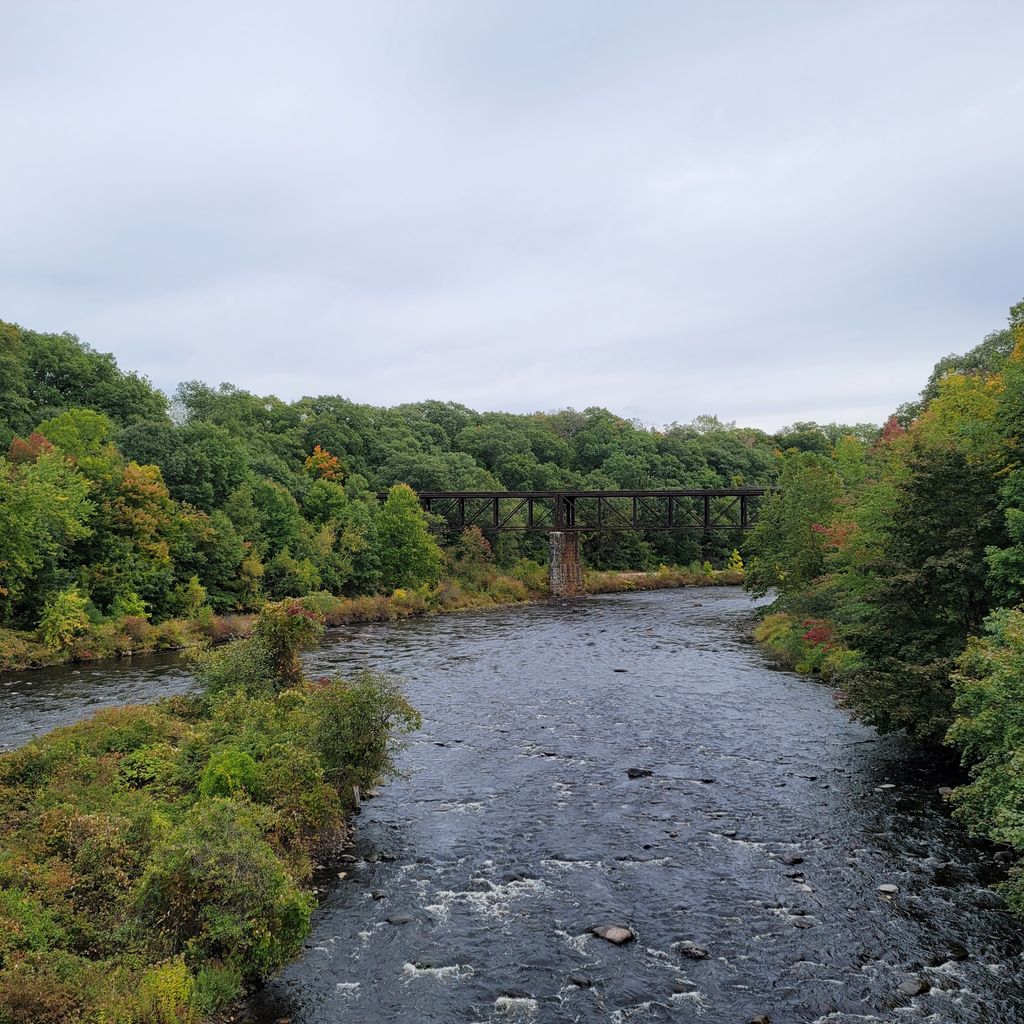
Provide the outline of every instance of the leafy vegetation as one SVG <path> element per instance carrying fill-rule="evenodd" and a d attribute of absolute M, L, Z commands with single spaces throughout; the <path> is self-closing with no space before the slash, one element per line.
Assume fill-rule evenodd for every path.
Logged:
<path fill-rule="evenodd" d="M 774 437 L 703 415 L 692 423 L 652 431 L 599 408 L 530 415 L 478 413 L 457 404 L 428 401 L 384 410 L 328 395 L 288 403 L 231 387 L 185 382 L 170 402 L 147 382 L 68 334 L 46 336 L 0 321 L 0 527 L 0 666 L 7 667 L 178 646 L 237 633 L 264 602 L 322 593 L 350 600 L 414 593 L 427 608 L 459 606 L 469 596 L 486 603 L 480 587 L 488 574 L 501 602 L 543 589 L 522 561 L 547 562 L 544 536 L 490 536 L 494 563 L 486 574 L 471 575 L 463 551 L 442 552 L 411 490 L 688 487 L 772 484 L 779 470 L 778 447 L 821 453 L 847 434 L 871 438 L 872 428 L 797 424 Z M 583 538 L 583 558 L 592 569 L 651 571 L 662 565 L 727 564 L 736 537 L 626 531 Z"/>
<path fill-rule="evenodd" d="M 850 710 L 882 731 L 901 730 L 922 743 L 949 743 L 960 751 L 971 781 L 953 794 L 957 815 L 973 829 L 1024 853 L 1024 723 L 1020 711 L 1024 691 L 1024 359 L 1024 301 L 1010 309 L 1008 328 L 990 335 L 966 355 L 940 360 L 918 402 L 901 408 L 875 440 L 850 436 L 820 453 L 786 452 L 780 476 L 785 491 L 775 496 L 747 543 L 747 587 L 761 595 L 774 588 L 776 599 L 756 636 L 790 665 L 835 679 Z M 1024 871 L 1017 869 L 1006 889 L 1012 901 L 1024 911 Z"/>
<path fill-rule="evenodd" d="M 162 1024 L 195 1022 L 230 1005 L 248 982 L 264 977 L 296 954 L 308 931 L 313 899 L 308 888 L 317 854 L 345 839 L 354 786 L 367 786 L 394 773 L 395 744 L 420 721 L 392 680 L 367 673 L 353 680 L 305 680 L 299 671 L 298 650 L 319 637 L 323 618 L 299 602 L 269 604 L 258 617 L 251 637 L 197 658 L 201 695 L 103 711 L 82 723 L 51 733 L 0 759 L 0 1021 L 9 1024 L 87 1021 Z"/>

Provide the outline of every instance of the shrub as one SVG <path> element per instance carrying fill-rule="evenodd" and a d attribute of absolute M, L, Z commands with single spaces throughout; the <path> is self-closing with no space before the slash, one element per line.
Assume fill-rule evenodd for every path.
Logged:
<path fill-rule="evenodd" d="M 46 603 L 40 621 L 40 634 L 47 646 L 54 650 L 59 650 L 69 647 L 75 639 L 87 631 L 90 624 L 86 611 L 87 599 L 73 587 L 58 593 Z"/>
<path fill-rule="evenodd" d="M 138 984 L 138 1004 L 143 1020 L 150 1024 L 182 1024 L 189 1014 L 189 1008 L 194 992 L 194 979 L 182 958 L 178 957 L 144 972 Z"/>
<path fill-rule="evenodd" d="M 337 610 L 343 601 L 326 591 L 318 591 L 303 596 L 300 601 L 303 608 L 320 616 L 325 619 L 331 613 Z"/>
<path fill-rule="evenodd" d="M 210 964 L 200 969 L 195 976 L 192 992 L 192 1005 L 201 1015 L 206 1016 L 228 1008 L 241 992 L 242 978 L 235 968 Z"/>
<path fill-rule="evenodd" d="M 262 976 L 274 971 L 297 953 L 308 930 L 313 900 L 297 888 L 263 837 L 263 828 L 256 821 L 254 810 L 231 800 L 217 797 L 198 801 L 168 839 L 155 853 L 139 885 L 135 908 L 144 922 L 160 936 L 170 954 L 185 953 L 191 958 L 226 961 L 245 976 Z"/>
<path fill-rule="evenodd" d="M 197 575 L 192 575 L 186 583 L 180 584 L 176 587 L 172 596 L 172 603 L 177 614 L 187 618 L 195 618 L 207 600 L 207 590 L 201 583 Z"/>
<path fill-rule="evenodd" d="M 287 601 L 265 606 L 256 618 L 250 638 L 238 641 L 222 649 L 193 653 L 192 660 L 197 676 L 208 694 L 215 695 L 229 689 L 240 688 L 250 694 L 280 690 L 296 685 L 302 678 L 300 650 L 316 642 L 323 634 L 323 620 L 317 613 L 307 610 L 299 601 Z"/>
<path fill-rule="evenodd" d="M 25 964 L 7 966 L 0 970 L 0 1017 L 4 1024 L 62 1024 L 69 1019 L 79 1003 L 76 993 L 67 985 L 67 980 L 46 969 L 45 963 L 33 970 Z"/>
<path fill-rule="evenodd" d="M 315 741 L 327 775 L 339 790 L 353 785 L 367 787 L 395 772 L 394 755 L 396 747 L 395 736 L 420 728 L 420 715 L 408 704 L 395 679 L 386 676 L 364 673 L 351 683 L 334 680 L 316 692 L 311 701 Z"/>
<path fill-rule="evenodd" d="M 120 628 L 126 637 L 134 644 L 142 644 L 151 633 L 152 627 L 145 617 L 141 615 L 125 616 L 120 623 Z"/>
<path fill-rule="evenodd" d="M 135 591 L 125 591 L 117 594 L 110 607 L 110 614 L 113 618 L 118 619 L 127 616 L 145 617 L 147 613 L 147 605 Z"/>
<path fill-rule="evenodd" d="M 205 797 L 221 796 L 232 797 L 244 794 L 257 799 L 262 791 L 262 775 L 260 767 L 249 754 L 234 747 L 230 747 L 216 753 L 211 757 L 203 771 L 199 787 L 200 794 Z"/>
<path fill-rule="evenodd" d="M 205 695 L 180 695 L 153 705 L 103 710 L 84 722 L 54 731 L 0 758 L 0 1024 L 198 1024 L 200 1017 L 223 1011 L 240 992 L 243 982 L 264 977 L 297 953 L 308 931 L 313 899 L 302 887 L 312 877 L 312 853 L 345 835 L 344 801 L 354 784 L 366 786 L 395 772 L 394 753 L 401 734 L 420 721 L 393 681 L 367 675 L 353 682 L 292 683 L 300 645 L 318 632 L 317 618 L 287 605 L 264 617 L 258 645 L 240 640 L 233 649 L 258 653 L 260 686 L 238 685 Z"/>
<path fill-rule="evenodd" d="M 490 596 L 497 603 L 516 603 L 526 601 L 530 596 L 526 584 L 519 580 L 508 576 L 497 576 L 491 583 L 489 589 Z"/>
<path fill-rule="evenodd" d="M 530 592 L 537 594 L 546 594 L 549 590 L 548 572 L 546 567 L 528 558 L 520 558 L 508 572 L 511 577 L 518 580 L 524 584 Z"/>
<path fill-rule="evenodd" d="M 455 544 L 448 553 L 452 572 L 458 581 L 473 589 L 480 589 L 488 586 L 494 574 L 492 547 L 478 526 L 471 526 L 464 530 Z"/>
<path fill-rule="evenodd" d="M 51 913 L 37 897 L 14 888 L 2 888 L 0 892 L 0 962 L 7 961 L 15 950 L 37 950 L 46 949 L 63 938 L 63 931 Z"/>

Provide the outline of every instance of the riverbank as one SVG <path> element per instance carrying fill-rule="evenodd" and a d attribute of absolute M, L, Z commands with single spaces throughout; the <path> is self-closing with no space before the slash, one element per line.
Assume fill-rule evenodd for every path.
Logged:
<path fill-rule="evenodd" d="M 218 615 L 208 608 L 191 618 L 152 623 L 142 616 L 126 616 L 119 619 L 89 624 L 60 647 L 47 646 L 35 631 L 0 630 L 0 673 L 99 661 L 160 652 L 178 652 L 250 636 L 257 613 Z M 374 595 L 345 598 L 322 592 L 299 598 L 304 606 L 321 614 L 327 627 L 376 622 L 537 602 L 550 599 L 544 566 L 522 562 L 509 574 L 490 573 L 484 580 L 468 581 L 448 577 L 433 587 L 396 591 L 390 595 Z M 695 586 L 732 586 L 742 584 L 743 574 L 727 570 L 695 571 L 676 567 L 662 567 L 653 572 L 586 571 L 584 584 L 589 595 Z"/>
<path fill-rule="evenodd" d="M 352 680 L 303 678 L 298 653 L 322 637 L 322 619 L 296 601 L 267 606 L 255 620 L 251 638 L 200 656 L 196 668 L 200 691 L 150 704 L 107 709 L 80 723 L 55 730 L 0 758 L 0 1020 L 7 1024 L 193 1024 L 233 1005 L 246 986 L 265 977 L 299 954 L 315 903 L 310 881 L 320 855 L 344 843 L 359 791 L 393 775 L 397 737 L 420 726 L 420 717 L 389 678 L 365 673 Z"/>
<path fill-rule="evenodd" d="M 851 670 L 856 665 L 856 654 L 839 641 L 833 625 L 828 620 L 796 616 L 786 612 L 774 612 L 767 615 L 756 624 L 753 630 L 753 637 L 777 663 L 790 670 L 818 676 L 827 682 L 834 682 L 842 672 Z"/>
<path fill-rule="evenodd" d="M 949 683 L 955 694 L 951 724 L 941 743 L 921 744 L 923 755 L 948 774 L 941 789 L 956 818 L 970 833 L 997 846 L 999 860 L 1011 871 L 998 887 L 1019 916 L 1024 916 L 1024 818 L 1013 766 L 1022 760 L 1017 731 L 1012 726 L 1018 719 L 1016 692 L 1020 675 L 1020 637 L 1024 635 L 1024 617 L 1014 612 L 1016 629 L 1006 629 L 1007 616 L 986 637 L 971 639 L 966 652 L 955 665 Z M 777 611 L 764 617 L 753 629 L 753 637 L 774 660 L 787 669 L 813 675 L 836 687 L 837 703 L 856 718 L 859 703 L 849 695 L 856 685 L 858 653 L 842 645 L 831 622 Z M 991 715 L 991 705 L 999 707 L 997 716 Z"/>

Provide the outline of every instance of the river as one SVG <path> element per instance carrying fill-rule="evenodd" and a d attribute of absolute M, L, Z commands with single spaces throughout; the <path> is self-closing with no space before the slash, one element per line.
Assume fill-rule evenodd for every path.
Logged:
<path fill-rule="evenodd" d="M 880 738 L 836 708 L 831 689 L 772 667 L 747 637 L 751 604 L 738 590 L 708 588 L 617 596 L 337 630 L 306 660 L 315 675 L 367 667 L 401 674 L 425 724 L 399 758 L 406 774 L 365 804 L 354 848 L 325 874 L 325 890 L 304 955 L 253 997 L 240 1018 L 255 1023 L 534 1021 L 744 1023 L 763 1013 L 774 1024 L 908 1022 L 1012 1024 L 1024 1020 L 1024 994 L 1020 993 L 1021 928 L 987 884 L 997 877 L 990 850 L 971 842 L 949 817 L 936 789 L 947 780 L 899 738 Z M 129 663 L 7 676 L 3 742 L 13 743 L 105 704 L 153 698 L 189 686 L 181 661 L 153 658 Z M 590 933 L 610 923 L 632 928 L 636 941 L 617 947 Z M 652 773 L 631 779 L 630 767 Z"/>

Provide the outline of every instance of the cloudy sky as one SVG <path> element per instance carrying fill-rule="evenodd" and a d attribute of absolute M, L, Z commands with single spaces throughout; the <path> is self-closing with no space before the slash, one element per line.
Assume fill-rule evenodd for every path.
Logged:
<path fill-rule="evenodd" d="M 655 426 L 706 412 L 768 428 L 801 419 L 876 421 L 917 392 L 937 357 L 968 348 L 1005 322 L 1006 308 L 1024 294 L 1024 6 L 1017 0 L 811 0 L 667 0 L 393 0 L 275 3 L 0 0 L 4 41 L 0 72 L 0 317 L 42 331 L 70 331 L 171 391 L 181 379 L 224 381 L 287 398 L 326 392 L 384 405 L 430 397 L 517 411 L 602 405 Z"/>

